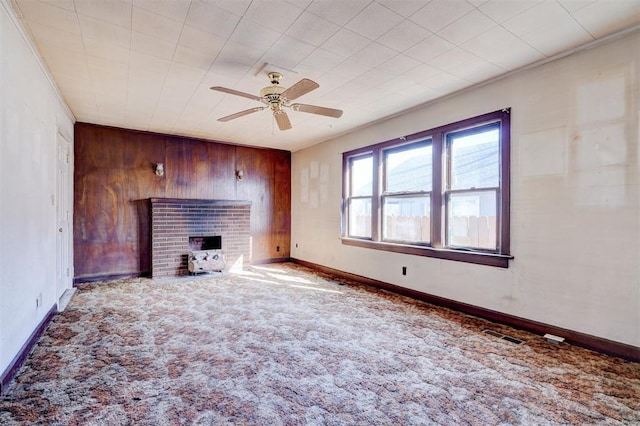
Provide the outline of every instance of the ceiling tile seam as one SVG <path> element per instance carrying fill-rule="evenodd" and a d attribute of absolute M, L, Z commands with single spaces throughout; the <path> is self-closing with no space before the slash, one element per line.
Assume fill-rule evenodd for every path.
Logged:
<path fill-rule="evenodd" d="M 347 27 L 353 21 L 359 16 L 370 6 L 375 3 L 376 4 L 391 12 L 393 14 L 401 18 L 403 23 L 406 19 L 406 18 L 394 11 L 381 4 L 374 0 L 370 2 L 351 19 L 345 23 L 344 27 L 349 30 L 357 34 L 370 40 L 374 41 L 378 40 L 381 36 L 379 36 L 374 39 L 371 38 L 367 35 L 358 32 Z"/>
<path fill-rule="evenodd" d="M 207 70 L 198 85 L 200 87 L 210 72 L 213 72 L 212 68 L 213 68 L 220 55 L 228 44 L 233 34 L 237 29 L 240 24 L 242 17 L 247 11 L 252 3 L 251 1 L 246 8 L 245 8 L 233 29 L 225 40 L 222 46 L 218 51 L 216 55 L 211 62 Z M 214 111 L 222 102 L 223 98 L 220 98 L 217 102 L 208 109 L 207 116 L 210 116 Z M 191 1 L 186 16 L 189 16 L 190 9 L 193 4 L 193 1 Z M 187 105 L 188 105 L 196 91 L 193 92 L 188 103 L 187 101 Z M 233 15 L 236 13 L 227 12 Z M 181 116 L 184 112 L 184 109 L 181 113 Z M 185 107 L 186 110 L 186 104 Z"/>
<path fill-rule="evenodd" d="M 289 26 L 283 31 L 277 30 L 264 26 L 261 21 L 253 20 L 255 19 L 245 18 L 246 11 L 247 12 L 253 4 L 255 0 L 251 0 L 251 1 L 241 17 L 242 18 L 247 19 L 247 21 L 260 25 L 268 29 L 279 33 L 280 35 L 279 40 L 291 27 L 302 15 L 305 12 L 309 5 L 305 8 L 301 8 L 294 4 L 285 0 L 283 0 L 291 6 L 296 8 L 300 10 L 300 12 Z"/>
<path fill-rule="evenodd" d="M 127 86 L 125 94 L 125 120 L 129 119 L 129 110 L 128 112 L 129 104 L 129 98 L 130 76 L 131 67 L 132 51 L 132 47 L 133 25 L 133 2 L 132 4 L 130 14 L 130 28 L 131 28 L 129 36 L 129 59 L 127 65 Z M 74 9 L 75 7 L 75 1 L 74 3 Z M 147 128 L 149 128 L 150 122 Z"/>
<path fill-rule="evenodd" d="M 465 48 L 460 46 L 455 46 L 459 49 L 475 57 L 476 58 L 495 66 L 504 72 L 509 71 L 509 70 L 500 65 L 480 56 L 479 56 Z M 443 73 L 455 75 L 450 72 L 435 65 L 430 62 L 448 53 L 453 49 L 446 51 L 435 57 L 426 65 L 428 65 L 443 72 Z M 473 83 L 473 82 L 461 77 L 455 76 L 461 78 L 466 81 Z"/>
<path fill-rule="evenodd" d="M 222 50 L 222 48 L 209 64 L 207 71 L 205 71 L 202 77 L 192 92 L 184 106 L 178 115 L 178 119 L 172 126 L 172 130 L 176 128 L 175 126 L 179 123 L 187 108 L 194 96 L 197 91 L 201 86 L 209 71 Z M 171 61 L 172 65 L 176 63 L 175 58 L 178 48 L 180 45 L 180 40 L 184 31 L 186 24 L 186 20 L 189 15 L 193 1 L 190 0 L 188 9 L 185 15 L 185 18 L 182 22 L 180 33 L 177 38 L 177 41 L 173 53 Z M 168 71 L 163 81 L 162 90 L 163 90 L 166 83 L 166 79 L 169 73 Z M 231 33 L 232 35 L 237 27 L 236 25 Z M 154 110 L 154 116 L 157 109 L 157 104 Z M 228 38 L 225 42 L 225 46 L 228 40 Z M 169 66 L 169 70 L 172 68 Z M 158 100 L 160 99 L 158 96 Z M 153 120 L 153 116 L 151 120 Z"/>
<path fill-rule="evenodd" d="M 504 68 L 484 58 L 479 57 L 466 49 L 462 48 L 460 44 L 453 43 L 439 35 L 440 31 L 441 31 L 454 24 L 476 10 L 481 13 L 493 22 L 495 26 L 479 34 L 481 35 L 500 25 L 499 23 L 489 16 L 480 11 L 479 7 L 471 5 L 474 7 L 466 13 L 444 27 L 440 29 L 435 33 L 413 21 L 409 18 L 403 18 L 403 21 L 380 36 L 375 40 L 376 42 L 386 34 L 403 25 L 406 25 L 406 22 L 409 21 L 430 33 L 429 37 L 419 40 L 411 46 L 398 53 L 401 54 L 423 41 L 435 35 L 436 36 L 462 49 L 471 54 L 492 64 L 504 70 Z M 433 66 L 417 58 L 412 58 L 426 65 Z M 412 14 L 412 16 L 419 12 L 423 8 L 428 5 L 425 5 Z M 377 3 L 379 4 L 394 13 L 396 13 L 383 4 Z M 447 53 L 450 49 L 437 56 L 437 57 Z M 439 68 L 434 67 L 442 71 L 447 72 Z M 395 51 L 398 52 L 398 50 L 390 48 Z M 400 55 L 396 55 L 395 58 Z M 384 62 L 386 63 L 391 60 Z"/>
<path fill-rule="evenodd" d="M 253 0 L 247 7 L 225 41 L 221 49 L 217 53 L 215 58 L 211 62 L 207 70 L 190 96 L 188 100 L 178 116 L 182 117 L 185 112 L 189 104 L 206 79 L 208 74 L 213 71 L 212 69 L 216 61 L 221 53 L 225 48 L 242 21 L 244 19 L 262 26 L 261 24 L 244 17 L 244 15 L 250 7 L 253 2 Z M 239 80 L 243 79 L 249 73 L 255 68 L 258 63 L 260 63 L 266 54 L 265 53 L 245 72 Z M 222 102 L 224 98 L 223 97 L 208 109 L 207 115 L 209 117 Z M 285 32 L 281 32 L 280 35 L 266 50 L 267 51 L 273 47 L 283 36 Z M 303 11 L 297 16 L 296 20 L 301 16 L 304 11 Z M 163 83 L 163 88 L 166 81 L 166 77 Z M 189 8 L 190 10 L 192 3 L 191 1 Z M 293 22 L 289 27 L 293 25 Z M 189 10 L 187 14 L 188 17 Z M 175 57 L 175 50 L 174 55 Z"/>
<path fill-rule="evenodd" d="M 518 13 L 510 17 L 503 22 L 498 24 L 502 26 L 503 23 L 511 20 L 517 17 L 538 6 L 542 3 L 542 0 L 538 0 L 537 3 L 533 4 L 530 6 L 524 9 Z M 488 1 L 485 3 L 477 7 L 478 11 L 482 13 L 488 18 L 493 20 L 493 18 L 486 13 L 480 8 L 489 2 Z"/>
<path fill-rule="evenodd" d="M 253 4 L 254 0 L 251 0 L 247 5 L 240 16 L 241 17 L 245 15 L 251 6 Z M 235 15 L 235 13 L 227 11 L 227 12 L 231 13 Z"/>
<path fill-rule="evenodd" d="M 248 21 L 270 30 L 274 31 L 269 28 L 265 27 L 259 23 L 257 23 L 247 18 L 246 19 L 243 14 L 240 19 L 227 39 L 222 49 L 217 53 L 216 60 L 224 48 L 237 30 L 240 23 L 244 20 Z M 259 64 L 264 57 L 266 53 L 265 53 L 249 67 L 249 68 L 242 76 L 239 80 L 241 80 L 251 73 L 254 68 Z M 266 52 L 274 46 L 284 33 L 280 33 L 280 35 L 269 46 L 264 49 Z M 215 59 L 210 66 L 209 70 L 211 70 L 211 66 L 215 63 Z"/>
<path fill-rule="evenodd" d="M 436 32 L 438 31 L 434 32 L 433 31 L 425 27 L 411 18 L 415 16 L 421 11 L 427 7 L 431 1 L 430 1 L 421 7 L 408 17 L 406 19 L 410 21 L 416 25 L 434 34 L 438 33 Z M 470 3 L 466 2 L 473 7 L 475 7 Z M 439 31 L 443 28 L 441 28 L 437 30 Z"/>
<path fill-rule="evenodd" d="M 578 25 L 591 37 L 592 41 L 596 39 L 596 37 L 577 19 L 576 18 L 562 3 L 557 0 L 556 1 L 556 2 L 568 15 L 574 22 Z M 578 11 L 583 8 L 587 6 L 586 5 L 579 8 L 575 10 Z"/>
<path fill-rule="evenodd" d="M 80 12 L 76 10 L 76 12 L 75 13 L 77 17 L 82 17 L 105 24 L 111 25 L 120 28 L 120 29 L 131 30 L 131 28 L 127 28 L 127 27 L 111 22 L 103 20 L 94 16 L 88 15 Z"/>
<path fill-rule="evenodd" d="M 99 105 L 97 94 L 96 81 L 89 65 L 89 58 L 94 57 L 88 53 L 86 45 L 86 38 L 79 17 L 83 16 L 93 20 L 101 21 L 91 16 L 79 13 L 76 4 L 74 0 L 74 7 L 76 14 L 77 23 L 80 31 L 80 35 L 84 52 L 84 56 L 92 88 L 93 107 L 95 108 L 94 112 L 94 116 L 100 117 L 100 121 L 104 121 L 103 110 Z M 129 45 L 131 45 L 131 34 L 132 30 L 115 24 L 110 23 L 108 24 L 129 30 Z M 127 79 L 128 77 L 128 71 L 127 73 Z"/>
<path fill-rule="evenodd" d="M 277 44 L 283 37 L 290 37 L 286 35 L 286 34 L 297 21 L 301 18 L 308 8 L 312 3 L 311 1 L 304 9 L 300 8 L 301 12 L 297 16 L 285 30 L 279 31 L 279 37 L 275 40 L 273 44 L 267 48 L 262 56 L 251 66 L 250 70 L 253 70 L 258 64 L 262 64 L 267 63 L 264 59 L 267 54 L 271 48 Z M 293 38 L 298 41 L 315 47 L 309 54 L 307 54 L 304 58 L 308 57 L 312 53 L 318 48 L 312 44 L 304 41 Z M 300 60 L 292 68 L 293 71 L 304 59 Z M 290 2 L 286 2 L 294 6 L 296 6 Z M 253 4 L 253 0 L 252 0 L 251 4 Z M 242 77 L 246 76 L 246 74 Z"/>
<path fill-rule="evenodd" d="M 273 46 L 284 36 L 286 36 L 286 32 L 296 23 L 305 12 L 307 12 L 321 19 L 325 19 L 337 25 L 342 29 L 349 31 L 352 31 L 347 28 L 329 20 L 309 10 L 308 9 L 312 2 L 310 2 L 290 25 L 284 31 L 280 32 L 280 35 L 269 48 L 265 49 L 265 53 L 251 66 L 250 70 L 255 68 L 259 63 L 264 63 L 264 57 Z M 318 46 L 312 45 L 315 48 L 292 66 L 292 70 L 294 70 L 310 56 L 319 49 L 322 49 L 322 45 Z M 343 60 L 340 62 L 330 70 L 320 75 L 318 79 L 319 79 L 327 75 L 334 69 L 348 60 L 348 57 L 343 57 Z M 367 6 L 374 2 L 372 0 L 357 13 L 359 14 Z M 297 40 L 304 43 L 309 44 L 300 40 Z M 247 74 L 246 72 L 243 77 Z"/>
<path fill-rule="evenodd" d="M 435 34 L 439 34 L 442 31 L 455 24 L 461 20 L 468 15 L 475 11 L 481 13 L 495 24 L 494 27 L 484 31 L 482 34 L 490 30 L 496 26 L 501 25 L 492 18 L 481 12 L 478 7 L 475 7 L 465 14 L 461 16 L 452 22 L 448 24 L 444 27 L 439 29 Z M 448 40 L 443 37 L 442 38 L 451 43 L 454 44 L 459 47 L 460 45 Z M 464 40 L 467 41 L 469 40 Z"/>
<path fill-rule="evenodd" d="M 324 49 L 321 44 L 320 46 L 314 46 L 314 49 L 294 65 L 292 69 L 295 70 L 295 68 L 305 61 L 306 59 L 317 51 L 320 50 L 329 51 L 327 52 L 334 53 L 328 49 Z M 341 57 L 343 60 L 341 61 L 330 70 L 332 70 L 348 60 L 349 58 L 336 53 L 336 55 Z M 328 71 L 320 75 L 320 77 L 327 75 L 330 71 Z M 336 31 L 335 35 L 339 31 Z"/>
<path fill-rule="evenodd" d="M 380 36 L 374 40 L 366 36 L 360 34 L 348 28 L 346 28 L 347 22 L 344 26 L 340 27 L 341 31 L 343 29 L 357 35 L 365 38 L 366 39 L 370 41 L 369 43 L 360 49 L 359 48 L 359 52 L 360 52 L 377 42 L 376 40 L 377 40 L 383 36 L 383 35 Z M 344 63 L 349 60 L 352 60 L 353 55 L 352 55 L 348 57 L 343 57 L 342 55 L 338 54 L 337 55 L 343 58 L 343 60 L 337 64 L 330 70 L 322 74 L 321 73 L 319 78 L 320 78 L 325 76 L 331 73 L 334 69 L 338 67 Z M 318 50 L 323 49 L 322 45 L 318 46 L 314 46 L 316 47 L 308 54 L 295 64 L 293 68 L 294 69 L 302 63 L 310 56 Z M 400 52 L 395 49 L 385 46 L 386 47 L 398 53 L 398 55 L 396 55 L 392 58 L 395 58 L 404 52 Z M 368 67 L 371 69 L 369 70 L 377 69 L 378 66 L 382 65 L 381 63 L 380 65 L 373 67 Z M 361 62 L 355 61 L 361 64 L 367 66 L 369 65 L 366 64 Z M 374 2 L 372 0 L 371 2 L 367 4 L 367 6 L 372 3 Z M 316 14 L 313 14 L 323 19 L 325 19 Z M 404 22 L 407 20 L 405 19 L 402 21 Z M 388 61 L 383 62 L 387 64 Z M 350 80 L 348 81 L 353 81 L 354 79 Z M 366 8 L 366 6 L 362 9 Z M 355 17 L 351 19 L 355 19 Z M 338 32 L 337 30 L 336 33 Z M 407 50 L 406 48 L 405 51 Z"/>
<path fill-rule="evenodd" d="M 47 4 L 61 10 L 69 12 L 68 11 L 70 10 L 60 6 L 55 2 L 51 2 Z M 77 10 L 75 6 L 75 1 L 73 2 L 74 10 L 77 14 Z M 15 5 L 13 6 L 17 5 L 17 1 L 13 0 L 10 1 Z"/>
<path fill-rule="evenodd" d="M 91 97 L 93 101 L 93 112 L 94 116 L 100 116 L 100 111 L 98 107 L 98 100 L 96 94 L 96 83 L 93 75 L 89 66 L 89 57 L 86 45 L 85 38 L 82 26 L 80 23 L 78 10 L 75 1 L 73 1 L 75 13 L 76 13 L 75 19 L 76 19 L 78 27 L 80 31 L 80 36 L 84 53 L 84 59 L 87 70 L 91 83 L 92 90 Z"/>
<path fill-rule="evenodd" d="M 391 74 L 381 69 L 380 68 L 385 65 L 395 61 L 396 59 L 397 58 L 403 56 L 403 52 L 399 52 L 399 53 L 381 64 L 373 68 L 372 69 L 372 70 L 376 70 L 390 76 L 392 78 L 404 75 L 408 72 L 413 70 L 419 66 L 421 65 L 416 65 L 408 69 L 404 72 L 401 74 L 397 75 Z M 406 56 L 412 59 L 414 59 L 408 56 Z"/>
<path fill-rule="evenodd" d="M 341 24 L 337 22 L 333 21 L 327 17 L 325 17 L 321 16 L 316 13 L 309 11 L 309 13 L 311 13 L 332 23 L 338 26 L 342 29 L 342 28 L 349 29 L 345 26 L 350 22 L 357 16 L 372 3 L 375 1 L 373 0 L 369 0 L 350 20 L 344 23 L 344 25 Z M 317 0 L 312 0 L 312 2 L 306 7 L 308 8 L 312 3 L 316 1 Z"/>
<path fill-rule="evenodd" d="M 381 4 L 373 0 L 372 0 L 367 3 L 348 21 L 343 25 L 342 25 L 327 18 L 319 15 L 310 10 L 308 10 L 311 5 L 313 1 L 308 4 L 305 8 L 303 14 L 305 11 L 321 19 L 324 19 L 338 26 L 339 30 L 334 33 L 334 35 L 343 29 L 365 38 L 371 42 L 359 50 L 361 51 L 368 47 L 376 41 L 379 37 L 375 40 L 373 40 L 367 36 L 358 33 L 348 28 L 347 29 L 347 25 L 357 17 L 364 10 L 373 3 Z M 322 49 L 324 42 L 319 46 L 314 46 L 314 49 L 295 64 L 292 69 L 294 69 L 302 63 L 317 50 Z M 345 62 L 351 58 L 349 57 L 343 57 L 344 59 L 336 65 L 330 70 L 322 74 L 320 74 L 319 78 L 323 77 L 328 74 L 334 69 L 341 65 Z M 292 24 L 287 29 L 287 32 L 293 25 L 302 15 L 302 12 Z M 285 35 L 286 31 L 281 34 Z M 331 38 L 330 36 L 325 42 Z M 342 55 L 337 54 L 337 55 L 342 57 Z"/>
<path fill-rule="evenodd" d="M 414 48 L 419 44 L 424 41 L 434 38 L 437 38 L 443 41 L 448 44 L 455 45 L 442 37 L 436 33 L 430 33 L 432 34 L 427 37 L 426 37 L 407 50 Z M 407 54 L 408 56 L 417 61 L 425 65 L 429 65 L 429 61 L 430 61 L 434 58 L 430 58 L 426 63 L 423 59 L 412 56 L 409 54 Z M 441 53 L 445 53 L 451 50 L 453 48 L 445 50 L 445 51 Z"/>
<path fill-rule="evenodd" d="M 378 37 L 375 41 L 377 42 L 382 38 L 392 31 L 404 25 L 406 25 L 407 21 L 408 21 L 413 24 L 418 25 L 412 22 L 407 18 L 403 18 L 403 21 L 402 21 L 398 24 L 390 29 L 386 32 Z M 420 26 L 423 29 L 429 33 L 428 36 L 420 40 L 418 40 L 413 44 L 400 52 L 398 53 L 403 53 L 410 49 L 422 41 L 431 36 L 437 33 L 435 33 Z M 390 47 L 385 45 L 385 46 L 397 51 L 396 49 Z"/>
<path fill-rule="evenodd" d="M 415 15 L 428 5 L 425 5 L 416 11 L 402 22 L 395 27 L 394 29 L 401 25 L 405 24 L 405 21 L 409 21 L 423 29 L 429 32 L 431 35 L 415 43 L 401 52 L 399 53 L 403 53 L 415 46 L 419 43 L 432 37 L 435 36 L 463 50 L 500 68 L 500 69 L 504 69 L 503 67 L 477 55 L 474 54 L 466 49 L 461 47 L 461 44 L 454 43 L 441 36 L 440 33 L 443 30 L 449 27 L 462 19 L 474 11 L 477 11 L 481 13 L 495 24 L 495 26 L 484 31 L 478 35 L 478 36 L 490 31 L 497 26 L 503 26 L 493 19 L 493 18 L 482 12 L 478 6 L 474 6 L 470 3 L 469 3 L 472 7 L 469 11 L 443 27 L 434 32 L 414 21 L 410 17 Z M 443 52 L 435 57 L 430 59 L 429 62 L 425 62 L 418 58 L 410 57 L 425 65 L 434 66 L 429 63 L 437 57 L 443 55 L 453 49 L 448 49 L 447 51 Z M 439 68 L 437 68 L 441 71 L 447 72 Z M 379 38 L 384 36 L 384 34 L 379 37 Z M 538 51 L 537 49 L 534 50 Z"/>
<path fill-rule="evenodd" d="M 541 55 L 546 58 L 547 55 L 514 33 L 503 25 L 504 23 L 509 21 L 514 18 L 522 14 L 536 6 L 537 5 L 533 5 L 503 22 L 496 25 L 506 31 L 525 44 L 530 47 Z M 477 10 L 489 19 L 496 22 L 494 19 L 478 7 Z M 493 27 L 481 33 L 477 37 L 478 37 L 492 30 L 496 27 Z"/>
<path fill-rule="evenodd" d="M 163 92 L 167 81 L 167 78 L 173 65 L 176 64 L 175 57 L 179 45 L 179 41 L 184 31 L 184 28 L 186 24 L 186 20 L 190 12 L 194 1 L 190 1 L 189 6 L 185 15 L 185 19 L 181 22 L 182 26 L 172 53 L 171 65 L 169 67 L 163 79 L 162 86 L 158 95 L 153 112 L 149 120 L 149 127 L 152 124 L 157 112 L 161 93 Z M 222 50 L 222 48 L 208 66 L 209 67 L 194 90 L 189 97 L 189 99 L 185 104 L 178 117 L 182 117 L 183 114 L 194 95 L 209 71 Z M 223 47 L 224 49 L 231 35 L 228 36 Z M 232 34 L 236 29 L 240 21 L 239 19 L 238 22 L 231 33 Z M 173 130 L 177 121 L 172 125 L 171 129 Z"/>
<path fill-rule="evenodd" d="M 385 4 L 381 3 L 377 0 L 374 0 L 375 3 L 393 13 L 397 14 L 403 18 L 403 20 L 406 20 L 409 19 L 391 9 Z M 426 4 L 425 5 L 426 7 Z"/>

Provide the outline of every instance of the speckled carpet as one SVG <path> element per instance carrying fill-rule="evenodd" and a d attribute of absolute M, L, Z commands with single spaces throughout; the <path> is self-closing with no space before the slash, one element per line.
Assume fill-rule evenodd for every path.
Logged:
<path fill-rule="evenodd" d="M 176 425 L 180 424 L 245 425 L 354 425 L 640 424 L 640 365 L 566 345 L 551 345 L 541 337 L 367 287 L 329 277 L 292 264 L 279 264 L 214 278 L 185 278 L 157 283 L 150 279 L 131 279 L 80 285 L 66 310 L 52 322 L 0 403 L 0 424 Z M 485 333 L 487 328 L 525 341 L 519 346 Z"/>

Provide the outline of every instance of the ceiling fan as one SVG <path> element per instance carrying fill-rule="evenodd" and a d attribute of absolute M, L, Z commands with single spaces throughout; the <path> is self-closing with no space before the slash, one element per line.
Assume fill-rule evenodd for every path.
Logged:
<path fill-rule="evenodd" d="M 260 97 L 232 89 L 218 86 L 211 87 L 210 89 L 251 99 L 261 102 L 267 106 L 256 107 L 223 117 L 217 120 L 221 122 L 226 122 L 268 108 L 272 110 L 276 122 L 280 130 L 287 130 L 293 128 L 284 108 L 291 108 L 292 110 L 337 118 L 342 117 L 343 111 L 341 110 L 312 105 L 289 102 L 318 88 L 318 83 L 305 78 L 288 88 L 284 88 L 279 85 L 282 74 L 275 72 L 269 72 L 268 75 L 272 85 L 264 88 L 260 91 Z"/>

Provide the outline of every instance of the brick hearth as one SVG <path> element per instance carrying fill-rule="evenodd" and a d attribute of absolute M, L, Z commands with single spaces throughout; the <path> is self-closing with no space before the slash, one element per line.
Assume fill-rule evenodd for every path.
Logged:
<path fill-rule="evenodd" d="M 248 265 L 250 258 L 250 213 L 251 201 L 215 200 L 199 200 L 151 198 L 151 228 L 152 248 L 151 253 L 152 277 L 162 277 L 188 274 L 187 259 L 187 253 L 189 249 L 189 237 L 222 236 L 222 249 L 225 253 L 226 269 L 236 265 Z"/>

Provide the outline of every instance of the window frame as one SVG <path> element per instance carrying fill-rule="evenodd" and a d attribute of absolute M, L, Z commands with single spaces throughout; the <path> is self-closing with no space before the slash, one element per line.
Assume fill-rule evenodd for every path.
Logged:
<path fill-rule="evenodd" d="M 342 224 L 342 244 L 352 246 L 484 265 L 508 268 L 509 262 L 513 257 L 510 252 L 510 107 L 500 110 L 382 142 L 343 153 Z M 459 190 L 449 191 L 450 156 L 447 140 L 447 135 L 480 128 L 497 122 L 500 133 L 499 164 L 499 185 L 496 198 L 497 207 L 496 214 L 496 250 L 489 250 L 446 246 L 448 194 Z M 384 152 L 404 146 L 429 141 L 432 147 L 431 229 L 431 243 L 427 244 L 389 240 L 383 240 L 382 225 L 383 220 L 384 184 L 385 175 Z M 348 237 L 348 212 L 350 176 L 350 159 L 366 154 L 373 155 L 373 191 L 371 199 L 372 211 L 371 238 Z M 483 192 L 493 188 L 482 188 Z"/>

